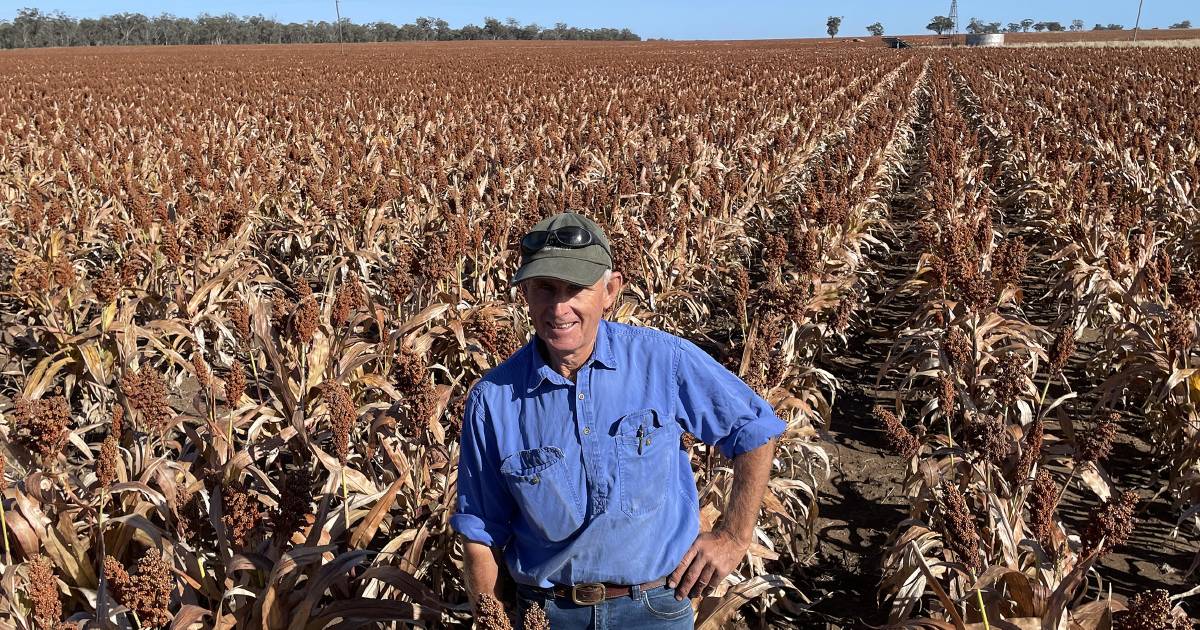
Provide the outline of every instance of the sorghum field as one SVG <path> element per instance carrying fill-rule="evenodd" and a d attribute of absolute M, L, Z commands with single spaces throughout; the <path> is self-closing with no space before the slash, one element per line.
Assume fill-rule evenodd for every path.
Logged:
<path fill-rule="evenodd" d="M 579 209 L 605 224 L 629 286 L 614 319 L 664 329 L 697 342 L 762 393 L 788 422 L 753 548 L 737 574 L 697 608 L 699 626 L 1081 629 L 1189 629 L 1200 527 L 1200 284 L 1200 49 L 896 50 L 776 43 L 462 44 L 19 51 L 0 53 L 0 451 L 4 455 L 0 627 L 336 628 L 468 625 L 459 549 L 450 530 L 462 400 L 473 382 L 528 339 L 531 328 L 508 279 L 517 266 L 519 234 L 550 213 Z M 732 468 L 716 451 L 684 437 L 697 471 L 703 522 L 719 522 Z"/>

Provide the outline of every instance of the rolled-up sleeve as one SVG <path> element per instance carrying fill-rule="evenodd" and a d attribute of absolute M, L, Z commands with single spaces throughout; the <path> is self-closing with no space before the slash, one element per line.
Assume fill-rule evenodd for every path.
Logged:
<path fill-rule="evenodd" d="M 478 385 L 471 391 L 466 402 L 460 441 L 460 456 L 458 468 L 456 512 L 450 519 L 451 528 L 469 540 L 497 548 L 506 547 L 512 536 L 512 519 L 517 507 L 499 474 L 499 457 L 493 432 L 487 421 L 487 409 L 481 394 L 481 389 Z"/>
<path fill-rule="evenodd" d="M 681 340 L 676 353 L 675 380 L 684 428 L 706 444 L 714 444 L 730 459 L 763 445 L 786 430 L 786 423 L 779 419 L 768 402 L 754 392 L 747 384 L 689 341 Z"/>

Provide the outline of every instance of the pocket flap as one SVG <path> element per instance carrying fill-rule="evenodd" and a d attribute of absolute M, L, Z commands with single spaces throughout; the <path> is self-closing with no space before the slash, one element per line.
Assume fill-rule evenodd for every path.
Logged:
<path fill-rule="evenodd" d="M 500 468 L 502 474 L 518 477 L 528 477 L 536 474 L 563 460 L 564 454 L 558 447 L 548 446 L 534 449 L 519 451 L 509 456 L 502 461 Z"/>
<path fill-rule="evenodd" d="M 655 409 L 646 409 L 627 414 L 618 420 L 616 428 L 616 435 L 632 436 L 636 434 L 640 426 L 646 434 L 654 429 L 661 426 L 661 422 Z"/>

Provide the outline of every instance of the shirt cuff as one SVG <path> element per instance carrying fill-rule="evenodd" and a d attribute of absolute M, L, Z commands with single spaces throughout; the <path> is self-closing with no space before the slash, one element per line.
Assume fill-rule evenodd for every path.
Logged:
<path fill-rule="evenodd" d="M 469 540 L 495 548 L 502 548 L 507 544 L 512 534 L 510 528 L 500 523 L 485 520 L 476 515 L 463 513 L 456 513 L 449 518 L 452 529 Z"/>
<path fill-rule="evenodd" d="M 781 419 L 773 416 L 764 418 L 755 418 L 737 427 L 725 439 L 720 442 L 719 447 L 724 455 L 730 459 L 766 444 L 770 439 L 780 435 L 786 430 L 787 426 Z"/>

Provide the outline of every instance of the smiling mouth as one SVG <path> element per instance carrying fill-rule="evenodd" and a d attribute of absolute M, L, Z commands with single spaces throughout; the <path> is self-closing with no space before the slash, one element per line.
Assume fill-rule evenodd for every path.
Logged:
<path fill-rule="evenodd" d="M 575 325 L 577 323 L 575 322 L 564 324 L 557 324 L 549 323 L 551 330 L 566 330 Z"/>

